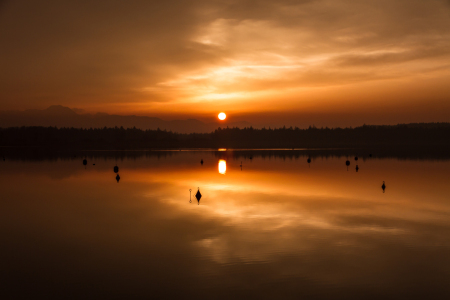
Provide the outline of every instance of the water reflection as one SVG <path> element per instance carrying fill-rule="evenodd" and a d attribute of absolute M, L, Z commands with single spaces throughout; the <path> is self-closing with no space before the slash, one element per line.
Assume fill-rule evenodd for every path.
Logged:
<path fill-rule="evenodd" d="M 218 170 L 220 174 L 225 174 L 226 172 L 226 161 L 224 160 L 219 160 L 218 166 Z"/>
<path fill-rule="evenodd" d="M 450 177 L 450 161 L 420 161 L 389 159 L 365 159 L 361 154 L 358 164 L 363 172 L 347 172 L 344 167 L 346 156 L 313 156 L 313 169 L 303 163 L 311 156 L 272 155 L 252 152 L 253 159 L 227 151 L 218 156 L 217 152 L 180 152 L 136 157 L 133 153 L 121 156 L 121 172 L 126 172 L 126 179 L 119 185 L 112 181 L 111 167 L 116 159 L 115 155 L 97 156 L 96 167 L 85 170 L 80 166 L 80 159 L 57 159 L 49 161 L 7 160 L 0 170 L 0 225 L 2 270 L 6 275 L 2 291 L 6 299 L 33 298 L 40 295 L 51 295 L 45 298 L 66 298 L 68 289 L 76 300 L 92 294 L 94 298 L 168 298 L 225 299 L 272 298 L 293 299 L 334 299 L 427 298 L 431 288 L 436 298 L 448 299 L 450 271 L 450 187 L 446 179 Z M 202 185 L 202 206 L 188 205 L 186 191 Z M 216 162 L 219 158 L 230 165 L 226 177 L 217 172 Z M 389 193 L 382 194 L 379 190 L 383 179 L 389 186 Z M 246 173 L 234 167 L 241 161 L 246 164 Z"/>

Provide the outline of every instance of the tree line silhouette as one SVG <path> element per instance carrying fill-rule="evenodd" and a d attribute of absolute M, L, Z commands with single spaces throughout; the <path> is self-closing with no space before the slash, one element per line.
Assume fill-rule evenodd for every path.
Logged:
<path fill-rule="evenodd" d="M 450 147 L 450 123 L 414 123 L 412 124 L 386 125 L 365 125 L 353 128 L 321 128 L 311 127 L 304 129 L 289 127 L 256 129 L 251 127 L 245 128 L 219 128 L 210 133 L 200 133 L 182 134 L 164 130 L 143 130 L 135 128 L 88 128 L 24 127 L 0 128 L 0 147 L 39 147 L 55 149 L 81 149 L 112 150 L 151 149 L 204 148 L 316 148 L 369 147 L 398 147 L 405 148 L 430 147 Z"/>

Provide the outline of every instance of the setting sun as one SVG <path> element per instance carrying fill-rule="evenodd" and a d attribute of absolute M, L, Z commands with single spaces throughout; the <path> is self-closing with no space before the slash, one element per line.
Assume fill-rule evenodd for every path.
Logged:
<path fill-rule="evenodd" d="M 226 118 L 226 114 L 222 112 L 220 114 L 219 112 L 218 118 L 221 120 L 225 120 Z"/>

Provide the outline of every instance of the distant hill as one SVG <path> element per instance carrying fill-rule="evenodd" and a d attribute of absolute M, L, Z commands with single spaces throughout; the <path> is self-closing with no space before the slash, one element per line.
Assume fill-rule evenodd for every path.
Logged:
<path fill-rule="evenodd" d="M 134 127 L 145 130 L 149 129 L 154 130 L 158 129 L 182 133 L 205 133 L 212 132 L 220 126 L 238 127 L 241 128 L 252 126 L 247 122 L 221 123 L 205 123 L 195 119 L 166 121 L 159 118 L 153 117 L 131 115 L 127 116 L 117 115 L 112 115 L 105 113 L 87 114 L 79 109 L 73 109 L 59 105 L 53 105 L 46 109 L 42 110 L 8 111 L 0 112 L 0 127 L 5 128 L 10 127 L 33 126 L 41 126 L 46 127 L 51 126 L 60 128 L 64 127 L 85 128 L 121 127 L 130 128 Z"/>

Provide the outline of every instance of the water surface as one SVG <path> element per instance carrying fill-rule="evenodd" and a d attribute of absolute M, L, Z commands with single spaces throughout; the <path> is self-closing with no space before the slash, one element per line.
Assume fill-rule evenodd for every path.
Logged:
<path fill-rule="evenodd" d="M 315 155 L 309 163 L 303 151 L 249 151 L 178 151 L 137 154 L 86 153 L 87 165 L 82 164 L 83 156 L 68 155 L 43 159 L 7 159 L 0 164 L 0 221 L 3 292 L 7 299 L 30 298 L 43 295 L 49 298 L 167 298 L 174 297 L 210 299 L 250 298 L 263 299 L 323 299 L 438 298 L 450 296 L 450 160 L 379 158 L 363 156 L 356 162 L 352 156 Z M 112 168 L 117 164 L 119 168 L 119 183 Z M 199 188 L 202 196 L 199 202 L 193 197 Z M 351 162 L 348 170 L 344 163 L 347 159 Z M 381 187 L 384 180 L 387 185 L 384 193 Z"/>

